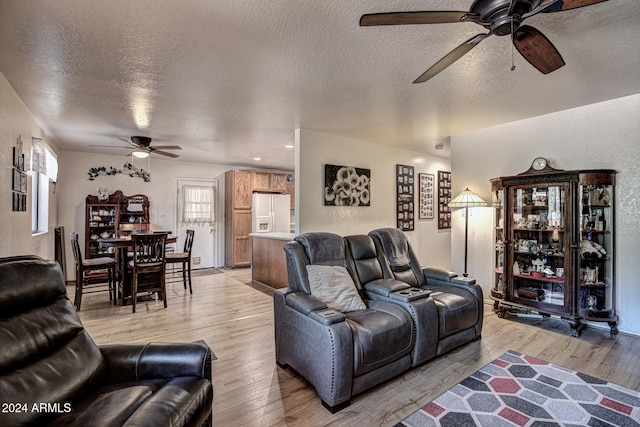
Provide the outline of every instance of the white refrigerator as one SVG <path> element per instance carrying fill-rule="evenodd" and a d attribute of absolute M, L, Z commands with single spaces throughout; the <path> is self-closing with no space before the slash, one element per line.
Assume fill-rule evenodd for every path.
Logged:
<path fill-rule="evenodd" d="M 253 193 L 252 206 L 252 232 L 256 233 L 279 232 L 290 233 L 290 195 L 262 193 Z"/>

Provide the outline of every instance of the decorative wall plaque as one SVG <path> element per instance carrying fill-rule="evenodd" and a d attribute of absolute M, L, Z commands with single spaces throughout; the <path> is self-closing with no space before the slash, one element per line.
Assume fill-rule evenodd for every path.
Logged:
<path fill-rule="evenodd" d="M 414 230 L 414 167 L 412 166 L 397 164 L 396 167 L 397 183 L 396 187 L 397 191 L 397 228 L 398 228 L 404 231 Z"/>
<path fill-rule="evenodd" d="M 443 171 L 438 171 L 438 229 L 451 229 L 451 211 L 448 205 L 451 199 L 451 172 Z"/>
<path fill-rule="evenodd" d="M 419 219 L 434 219 L 434 200 L 435 182 L 435 178 L 433 174 L 429 174 L 419 173 Z"/>

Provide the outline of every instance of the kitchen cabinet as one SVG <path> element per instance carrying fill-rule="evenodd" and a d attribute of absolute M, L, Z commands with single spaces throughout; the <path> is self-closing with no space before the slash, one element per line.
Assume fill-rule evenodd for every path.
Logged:
<path fill-rule="evenodd" d="M 270 189 L 272 192 L 287 193 L 287 174 L 277 173 L 272 173 L 270 179 Z"/>
<path fill-rule="evenodd" d="M 249 267 L 251 263 L 251 247 L 249 235 L 251 231 L 251 208 L 253 185 L 253 172 L 246 170 L 230 170 L 225 173 L 225 266 L 229 268 Z"/>
<path fill-rule="evenodd" d="M 251 264 L 251 241 L 249 235 L 252 230 L 252 226 L 251 211 L 245 210 L 235 210 L 232 215 L 232 222 L 234 226 L 233 230 L 232 241 L 233 245 L 232 252 L 232 260 L 230 261 L 228 266 L 232 268 L 243 267 L 249 267 Z"/>
<path fill-rule="evenodd" d="M 225 267 L 231 268 L 251 267 L 252 246 L 249 234 L 252 232 L 252 220 L 251 213 L 253 192 L 281 193 L 287 195 L 288 188 L 287 175 L 293 176 L 293 173 L 277 173 L 248 170 L 230 170 L 225 173 Z"/>
<path fill-rule="evenodd" d="M 253 187 L 252 184 L 252 174 L 250 171 L 238 170 L 235 170 L 227 172 L 225 180 L 226 184 L 226 188 L 231 190 L 226 192 L 230 204 L 233 209 L 251 209 Z"/>
<path fill-rule="evenodd" d="M 491 180 L 494 195 L 494 222 L 495 252 L 493 269 L 494 279 L 491 295 L 500 318 L 513 309 L 534 311 L 546 316 L 555 315 L 568 322 L 573 336 L 579 336 L 583 320 L 608 322 L 612 334 L 617 334 L 617 316 L 613 307 L 615 284 L 613 280 L 614 252 L 614 170 L 587 170 L 565 171 L 553 169 L 545 162 L 546 167 L 540 172 L 533 169 L 518 175 Z"/>
<path fill-rule="evenodd" d="M 253 191 L 263 192 L 267 192 L 271 191 L 271 173 L 255 171 L 252 173 L 253 177 Z"/>
<path fill-rule="evenodd" d="M 290 197 L 290 208 L 292 211 L 295 210 L 295 184 L 293 172 L 288 174 L 286 174 L 286 192 L 283 194 L 288 194 Z"/>
<path fill-rule="evenodd" d="M 253 184 L 252 191 L 257 192 L 266 192 L 285 193 L 287 189 L 287 174 L 281 173 L 274 173 L 258 171 L 253 171 Z"/>
<path fill-rule="evenodd" d="M 251 233 L 252 245 L 252 280 L 259 282 L 275 289 L 280 288 L 286 288 L 288 285 L 288 275 L 286 263 L 286 255 L 284 251 L 284 245 L 293 240 L 295 234 L 289 233 Z"/>

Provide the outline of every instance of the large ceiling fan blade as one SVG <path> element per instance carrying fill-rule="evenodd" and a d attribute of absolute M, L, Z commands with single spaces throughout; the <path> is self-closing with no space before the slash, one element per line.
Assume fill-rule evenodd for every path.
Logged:
<path fill-rule="evenodd" d="M 179 157 L 178 155 L 160 150 L 152 149 L 152 153 L 161 155 L 173 158 L 175 158 Z"/>
<path fill-rule="evenodd" d="M 450 23 L 470 21 L 477 19 L 479 15 L 471 12 L 451 11 L 415 11 L 411 12 L 398 12 L 382 13 L 366 14 L 361 17 L 359 26 L 401 25 L 418 24 L 427 24 Z"/>
<path fill-rule="evenodd" d="M 152 149 L 153 150 L 163 149 L 170 150 L 182 150 L 182 147 L 174 145 L 160 146 L 155 146 L 155 145 L 151 147 L 148 147 Z"/>
<path fill-rule="evenodd" d="M 414 83 L 423 83 L 430 79 L 439 73 L 459 59 L 480 43 L 484 39 L 490 35 L 490 33 L 486 34 L 479 34 L 471 38 L 457 47 L 446 55 L 413 82 Z"/>
<path fill-rule="evenodd" d="M 129 139 L 121 138 L 116 138 L 118 139 L 129 144 L 130 145 L 135 146 L 133 147 L 138 147 L 138 145 L 133 142 Z"/>
<path fill-rule="evenodd" d="M 546 3 L 554 3 L 555 5 L 549 8 L 545 8 L 544 12 L 553 12 L 564 11 L 578 8 L 588 6 L 602 2 L 606 1 L 608 0 L 566 0 L 558 1 L 552 0 L 549 0 L 542 2 L 541 7 L 545 7 Z"/>
<path fill-rule="evenodd" d="M 132 149 L 129 147 L 121 146 L 103 145 L 90 145 L 90 147 L 104 148 L 108 148 L 125 149 Z"/>
<path fill-rule="evenodd" d="M 516 48 L 525 59 L 542 73 L 547 74 L 556 70 L 565 65 L 563 58 L 553 44 L 538 30 L 530 26 L 523 25 L 518 28 L 513 37 L 513 42 Z"/>

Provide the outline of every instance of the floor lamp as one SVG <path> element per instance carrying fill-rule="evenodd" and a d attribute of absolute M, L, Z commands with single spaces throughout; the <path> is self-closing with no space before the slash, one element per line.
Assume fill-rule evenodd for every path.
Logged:
<path fill-rule="evenodd" d="M 484 200 L 467 188 L 464 191 L 454 198 L 447 205 L 452 208 L 465 208 L 465 233 L 464 266 L 464 271 L 463 276 L 468 277 L 467 268 L 467 261 L 468 229 L 468 220 L 469 214 L 468 207 L 486 206 L 487 204 Z"/>

